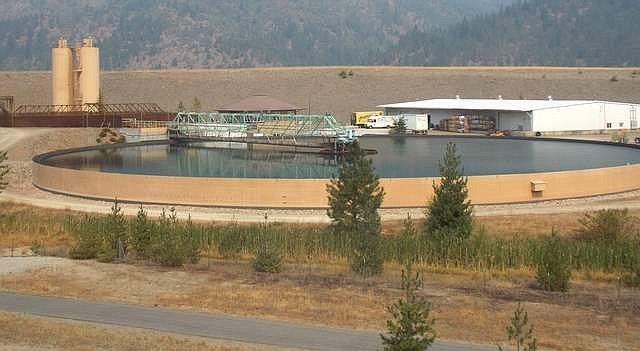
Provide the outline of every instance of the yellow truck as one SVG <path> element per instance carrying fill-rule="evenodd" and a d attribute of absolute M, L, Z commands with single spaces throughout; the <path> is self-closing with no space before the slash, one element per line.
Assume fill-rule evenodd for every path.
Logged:
<path fill-rule="evenodd" d="M 364 112 L 353 112 L 351 118 L 351 124 L 355 126 L 357 126 L 361 128 L 365 128 L 366 127 L 370 117 L 383 115 L 383 111 L 368 111 Z"/>

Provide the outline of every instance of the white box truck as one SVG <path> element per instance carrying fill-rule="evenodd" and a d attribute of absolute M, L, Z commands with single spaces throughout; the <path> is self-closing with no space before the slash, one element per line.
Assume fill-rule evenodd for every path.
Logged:
<path fill-rule="evenodd" d="M 427 114 L 422 115 L 416 114 L 406 114 L 402 116 L 406 123 L 406 127 L 407 131 L 410 131 L 414 133 L 426 133 L 429 128 L 429 118 Z"/>
<path fill-rule="evenodd" d="M 391 128 L 395 126 L 397 116 L 371 116 L 373 117 L 369 117 L 366 127 L 367 128 L 371 129 L 372 128 Z"/>

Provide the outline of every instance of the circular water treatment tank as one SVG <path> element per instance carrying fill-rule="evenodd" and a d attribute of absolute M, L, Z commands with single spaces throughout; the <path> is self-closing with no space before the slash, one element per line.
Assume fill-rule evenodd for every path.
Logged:
<path fill-rule="evenodd" d="M 228 145 L 224 148 L 203 144 L 178 144 L 160 143 L 116 146 L 112 148 L 99 147 L 60 151 L 35 157 L 37 165 L 35 184 L 45 189 L 70 194 L 104 199 L 115 198 L 128 201 L 221 206 L 278 207 L 326 207 L 325 185 L 336 174 L 341 162 L 339 157 L 308 153 L 298 153 L 269 150 L 249 149 L 243 144 Z M 380 136 L 360 138 L 362 147 L 379 151 L 376 155 L 369 156 L 387 194 L 384 207 L 406 207 L 423 206 L 430 195 L 433 182 L 439 176 L 439 163 L 447 143 L 454 142 L 462 159 L 465 175 L 469 176 L 470 197 L 474 203 L 497 203 L 531 201 L 612 193 L 640 188 L 640 177 L 631 177 L 640 171 L 640 150 L 607 143 L 564 141 L 559 140 L 469 137 L 398 137 Z M 541 184 L 543 191 L 532 191 L 532 183 Z"/>

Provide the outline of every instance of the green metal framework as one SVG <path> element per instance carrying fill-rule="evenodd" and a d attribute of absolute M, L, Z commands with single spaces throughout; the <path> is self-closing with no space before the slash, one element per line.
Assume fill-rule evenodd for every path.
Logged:
<path fill-rule="evenodd" d="M 167 126 L 172 136 L 176 138 L 183 138 L 203 140 L 234 141 L 273 144 L 298 145 L 303 144 L 297 139 L 311 137 L 332 139 L 336 143 L 349 143 L 355 140 L 355 132 L 340 125 L 332 115 L 307 115 L 285 114 L 255 113 L 220 113 L 198 112 L 179 112 L 173 121 L 169 122 Z"/>

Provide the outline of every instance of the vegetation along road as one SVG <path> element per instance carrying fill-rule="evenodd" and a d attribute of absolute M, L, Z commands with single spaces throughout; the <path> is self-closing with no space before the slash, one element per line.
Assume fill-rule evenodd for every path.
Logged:
<path fill-rule="evenodd" d="M 300 349 L 321 350 L 374 350 L 380 348 L 380 339 L 377 333 L 370 331 L 360 331 L 236 317 L 227 315 L 197 313 L 160 308 L 152 308 L 122 304 L 102 303 L 70 299 L 17 294 L 0 292 L 0 309 L 10 312 L 25 313 L 54 318 L 58 318 L 163 331 L 182 334 Z M 433 351 L 477 351 L 494 350 L 492 347 L 453 342 L 438 341 L 434 344 Z"/>

